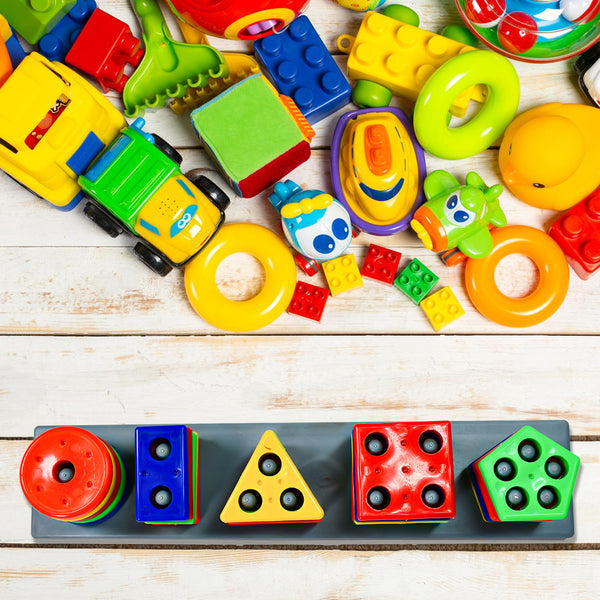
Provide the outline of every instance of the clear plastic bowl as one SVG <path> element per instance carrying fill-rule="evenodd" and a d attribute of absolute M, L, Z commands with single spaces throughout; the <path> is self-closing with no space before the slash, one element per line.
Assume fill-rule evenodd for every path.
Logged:
<path fill-rule="evenodd" d="M 600 0 L 455 0 L 458 10 L 466 24 L 480 40 L 494 50 L 508 57 L 527 62 L 552 62 L 566 59 L 584 51 L 600 39 Z"/>

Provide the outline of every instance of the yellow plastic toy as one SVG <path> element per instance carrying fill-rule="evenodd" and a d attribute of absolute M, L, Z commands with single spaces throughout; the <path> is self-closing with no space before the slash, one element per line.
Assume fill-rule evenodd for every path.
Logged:
<path fill-rule="evenodd" d="M 320 521 L 325 513 L 274 432 L 268 429 L 261 438 L 220 515 L 221 521 L 230 525 L 288 523 L 311 523 Z"/>
<path fill-rule="evenodd" d="M 34 51 L 24 59 L 0 89 L 0 167 L 21 184 L 62 210 L 70 210 L 78 203 L 82 195 L 77 179 L 93 160 L 119 133 L 127 125 L 120 112 L 95 88 L 72 70 L 58 62 L 53 63 Z"/>
<path fill-rule="evenodd" d="M 322 268 L 328 284 L 332 297 L 347 290 L 363 286 L 362 278 L 353 254 L 349 254 L 340 256 L 336 258 L 322 263 Z"/>
<path fill-rule="evenodd" d="M 194 309 L 206 321 L 214 326 L 227 331 L 242 332 L 257 330 L 271 323 L 285 311 L 292 298 L 296 282 L 296 269 L 293 257 L 283 240 L 271 231 L 259 225 L 248 223 L 236 223 L 223 226 L 211 241 L 204 247 L 203 251 L 186 266 L 184 274 L 187 296 Z M 262 264 L 265 274 L 265 283 L 263 288 L 256 296 L 244 301 L 230 300 L 221 293 L 216 282 L 216 272 L 219 265 L 226 257 L 236 253 L 246 253 L 252 255 Z"/>
<path fill-rule="evenodd" d="M 446 286 L 423 300 L 420 304 L 421 307 L 436 332 L 438 332 L 444 327 L 465 314 L 464 310 L 457 299 L 450 287 Z"/>
<path fill-rule="evenodd" d="M 388 106 L 392 94 L 410 99 L 415 101 L 425 83 L 435 70 L 450 59 L 460 54 L 475 50 L 475 48 L 405 23 L 396 19 L 370 10 L 366 14 L 356 37 L 344 34 L 337 39 L 337 46 L 340 51 L 349 54 L 347 66 L 349 77 L 355 80 L 363 80 L 377 84 L 388 90 L 387 96 L 380 88 L 375 90 L 376 96 L 369 98 L 363 97 L 362 91 L 371 90 L 372 86 L 362 86 L 359 81 L 353 95 L 354 102 L 359 106 Z M 487 91 L 485 86 L 474 86 L 457 97 L 451 107 L 451 113 L 458 117 L 464 117 L 470 100 L 484 102 Z"/>
<path fill-rule="evenodd" d="M 524 112 L 515 119 L 506 130 L 499 152 L 499 164 L 503 179 L 511 192 L 519 199 L 537 208 L 563 210 L 570 208 L 592 192 L 600 183 L 600 111 L 594 107 L 576 104 L 549 103 Z"/>
<path fill-rule="evenodd" d="M 566 296 L 569 282 L 569 271 L 565 256 L 556 242 L 542 231 L 526 226 L 508 226 L 491 231 L 494 248 L 486 258 L 467 260 L 465 275 L 466 288 L 471 301 L 479 312 L 490 320 L 502 325 L 512 327 L 528 327 L 544 321 L 557 311 Z M 500 260 L 511 254 L 522 254 L 531 259 L 539 273 L 539 282 L 535 289 L 525 297 L 515 298 L 507 296 L 498 289 L 495 280 L 495 272 Z"/>

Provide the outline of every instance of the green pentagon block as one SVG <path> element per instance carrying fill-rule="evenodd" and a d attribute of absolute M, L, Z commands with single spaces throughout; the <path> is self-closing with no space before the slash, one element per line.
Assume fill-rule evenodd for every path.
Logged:
<path fill-rule="evenodd" d="M 429 293 L 439 280 L 439 278 L 415 257 L 409 264 L 394 280 L 394 286 L 403 292 L 411 300 L 418 305 L 425 296 Z"/>
<path fill-rule="evenodd" d="M 546 521 L 566 518 L 569 509 L 580 461 L 578 457 L 560 445 L 530 426 L 525 426 L 475 462 L 500 520 L 506 522 L 513 521 Z"/>
<path fill-rule="evenodd" d="M 8 21 L 12 28 L 16 30 L 29 44 L 35 44 L 61 20 L 75 4 L 76 0 L 8 0 L 1 3 L 1 12 Z"/>

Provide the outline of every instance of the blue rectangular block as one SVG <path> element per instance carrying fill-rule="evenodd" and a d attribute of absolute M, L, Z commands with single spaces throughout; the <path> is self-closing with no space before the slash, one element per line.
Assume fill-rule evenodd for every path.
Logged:
<path fill-rule="evenodd" d="M 191 466 L 189 459 L 190 446 L 189 442 L 190 430 L 185 425 L 155 426 L 137 427 L 135 431 L 136 501 L 136 522 L 159 522 L 184 521 L 189 519 L 191 506 L 190 487 Z"/>
<path fill-rule="evenodd" d="M 307 16 L 299 16 L 283 31 L 258 40 L 254 44 L 254 50 L 266 73 L 280 93 L 292 98 L 309 123 L 316 123 L 344 106 L 350 101 L 351 87 L 325 46 Z"/>
<path fill-rule="evenodd" d="M 85 25 L 97 7 L 95 0 L 77 0 L 76 4 L 69 11 L 50 31 L 39 40 L 38 47 L 39 53 L 52 61 L 64 62 L 65 56 L 69 51 Z"/>

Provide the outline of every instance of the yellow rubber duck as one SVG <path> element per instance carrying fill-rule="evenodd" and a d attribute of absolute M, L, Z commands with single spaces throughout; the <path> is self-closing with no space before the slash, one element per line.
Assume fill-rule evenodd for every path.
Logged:
<path fill-rule="evenodd" d="M 519 199 L 532 206 L 545 209 L 566 210 L 588 195 L 600 185 L 600 110 L 590 106 L 574 104 L 550 103 L 529 110 L 518 116 L 506 129 L 499 153 L 499 165 L 502 176 L 509 190 Z"/>

